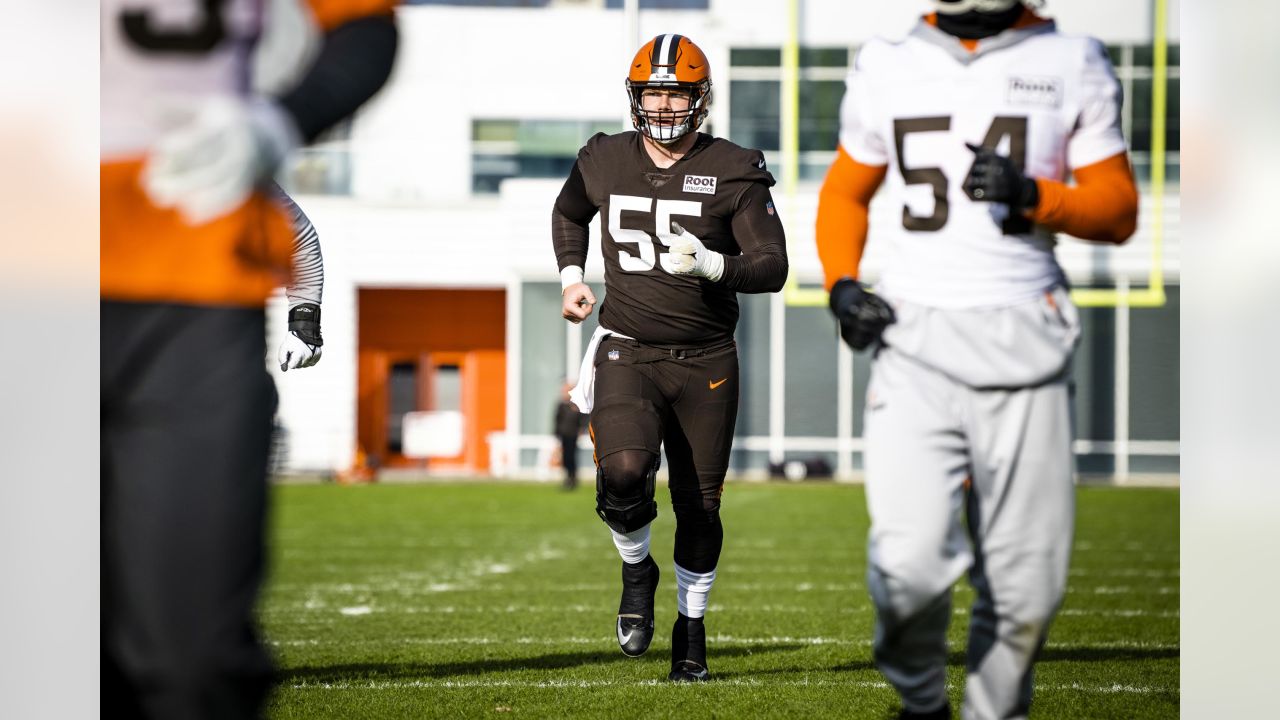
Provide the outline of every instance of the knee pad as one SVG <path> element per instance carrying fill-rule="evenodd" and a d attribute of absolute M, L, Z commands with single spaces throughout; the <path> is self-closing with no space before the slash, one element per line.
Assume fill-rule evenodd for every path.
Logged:
<path fill-rule="evenodd" d="M 644 527 L 657 517 L 657 507 L 654 497 L 657 471 L 660 465 L 660 457 L 645 451 L 628 450 L 614 453 L 601 459 L 597 471 L 597 513 L 610 528 L 619 533 L 629 533 Z"/>

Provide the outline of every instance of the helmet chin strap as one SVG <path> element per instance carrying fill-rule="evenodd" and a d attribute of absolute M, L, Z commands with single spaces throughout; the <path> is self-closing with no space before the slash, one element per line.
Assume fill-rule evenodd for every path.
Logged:
<path fill-rule="evenodd" d="M 993 36 L 1011 27 L 1022 14 L 1025 8 L 1022 3 L 1016 3 L 1007 9 L 996 12 L 984 12 L 973 10 L 956 14 L 949 14 L 940 12 L 936 14 L 938 28 L 951 35 L 964 39 L 974 40 Z"/>

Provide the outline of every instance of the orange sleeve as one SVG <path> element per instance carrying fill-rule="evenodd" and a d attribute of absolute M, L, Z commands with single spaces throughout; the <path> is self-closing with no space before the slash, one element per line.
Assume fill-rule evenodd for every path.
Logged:
<path fill-rule="evenodd" d="M 1036 179 L 1040 197 L 1039 205 L 1029 215 L 1032 220 L 1054 231 L 1063 232 L 1082 239 L 1117 244 L 1123 244 L 1135 232 L 1138 212 L 1138 192 L 1127 157 L 1123 152 L 1103 160 L 1074 170 L 1076 185 L 1070 188 L 1063 183 L 1041 178 Z"/>
<path fill-rule="evenodd" d="M 317 23 L 323 31 L 328 32 L 342 24 L 361 17 L 390 14 L 399 0 L 308 0 L 308 4 Z"/>
<path fill-rule="evenodd" d="M 868 232 L 868 209 L 871 199 L 886 176 L 887 167 L 862 164 L 852 158 L 842 147 L 837 147 L 837 155 L 826 176 L 820 191 L 816 224 L 816 238 L 819 257 L 824 270 L 824 287 L 829 290 L 836 281 L 845 276 L 856 279 Z"/>

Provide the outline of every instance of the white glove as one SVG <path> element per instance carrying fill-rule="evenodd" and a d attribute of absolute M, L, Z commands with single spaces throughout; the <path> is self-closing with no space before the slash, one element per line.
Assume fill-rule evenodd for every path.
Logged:
<path fill-rule="evenodd" d="M 322 354 L 322 346 L 308 344 L 291 331 L 286 336 L 279 348 L 278 355 L 278 361 L 282 371 L 310 367 L 318 363 Z"/>
<path fill-rule="evenodd" d="M 288 317 L 288 332 L 278 351 L 278 361 L 283 372 L 292 369 L 311 367 L 321 359 L 323 341 L 320 325 L 321 310 L 319 305 L 314 303 L 302 303 L 290 309 Z"/>
<path fill-rule="evenodd" d="M 178 209 L 185 219 L 192 224 L 206 223 L 233 211 L 246 201 L 259 181 L 271 175 L 287 153 L 300 143 L 298 131 L 283 109 L 265 98 L 248 99 L 224 95 L 210 95 L 182 100 L 166 101 L 164 122 L 173 128 L 161 137 L 152 148 L 142 174 L 143 188 L 157 207 Z"/>
<path fill-rule="evenodd" d="M 688 274 L 706 278 L 717 282 L 722 277 L 724 268 L 724 256 L 720 253 L 706 248 L 699 238 L 683 229 L 676 221 L 671 222 L 671 231 L 676 234 L 676 238 L 667 244 L 670 259 L 669 270 L 675 274 Z"/>

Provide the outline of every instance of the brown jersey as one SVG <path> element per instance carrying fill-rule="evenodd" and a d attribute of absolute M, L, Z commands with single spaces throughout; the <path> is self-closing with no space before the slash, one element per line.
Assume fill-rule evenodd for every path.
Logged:
<path fill-rule="evenodd" d="M 775 183 L 760 152 L 700 133 L 692 149 L 671 167 L 662 170 L 652 163 L 637 132 L 626 132 L 614 135 L 597 134 L 581 149 L 574 169 L 559 196 L 553 216 L 553 238 L 560 267 L 585 265 L 587 225 L 595 214 L 600 212 L 607 295 L 600 309 L 600 325 L 646 343 L 669 347 L 700 347 L 732 338 L 739 315 L 736 292 L 772 292 L 782 288 L 788 269 L 783 228 L 768 189 Z M 666 244 L 676 238 L 670 227 L 673 220 L 725 258 L 725 269 L 720 281 L 670 273 Z"/>

